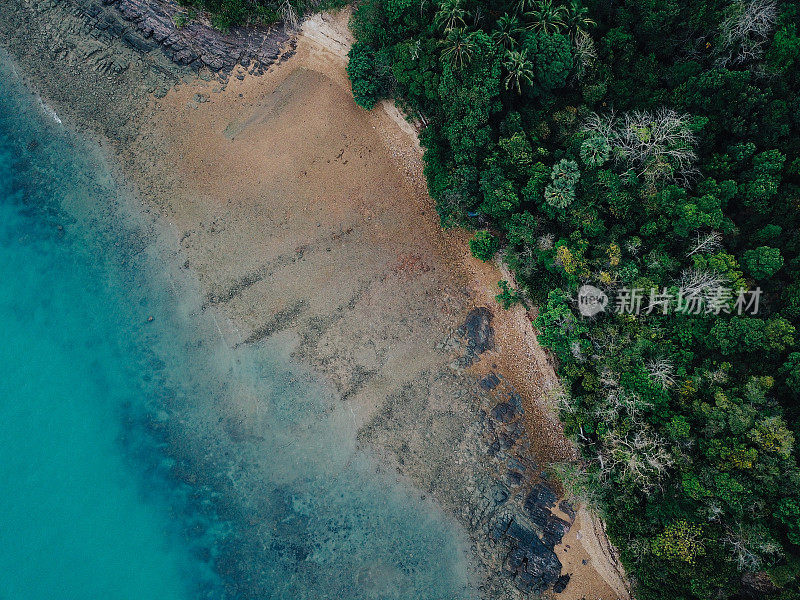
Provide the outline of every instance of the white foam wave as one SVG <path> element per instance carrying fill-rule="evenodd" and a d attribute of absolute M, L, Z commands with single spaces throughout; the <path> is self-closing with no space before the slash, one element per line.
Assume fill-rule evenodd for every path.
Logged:
<path fill-rule="evenodd" d="M 60 119 L 55 110 L 50 107 L 40 98 L 38 98 L 38 102 L 42 110 L 54 120 L 57 124 L 61 125 L 62 123 L 61 119 Z"/>

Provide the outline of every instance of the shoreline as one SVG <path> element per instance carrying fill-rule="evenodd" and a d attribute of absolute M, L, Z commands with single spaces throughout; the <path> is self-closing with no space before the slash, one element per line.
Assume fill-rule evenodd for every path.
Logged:
<path fill-rule="evenodd" d="M 429 491 L 450 513 L 470 522 L 454 510 L 461 502 L 479 506 L 484 493 L 475 483 L 476 473 L 497 468 L 497 461 L 475 456 L 481 451 L 472 447 L 461 457 L 454 433 L 464 433 L 475 445 L 485 437 L 485 424 L 473 420 L 492 409 L 486 390 L 469 391 L 493 372 L 510 382 L 508 394 L 519 394 L 524 412 L 512 424 L 524 420 L 527 432 L 511 448 L 530 449 L 538 463 L 571 457 L 569 444 L 561 445 L 560 425 L 546 402 L 542 384 L 555 379 L 520 306 L 503 314 L 494 301 L 496 281 L 504 276 L 496 266 L 480 264 L 469 255 L 464 232 L 441 232 L 422 177 L 418 140 L 385 107 L 382 115 L 343 111 L 351 124 L 372 125 L 374 135 L 354 139 L 312 159 L 353 162 L 382 177 L 377 188 L 352 180 L 348 170 L 324 171 L 340 186 L 289 188 L 306 195 L 298 207 L 290 207 L 261 172 L 276 173 L 286 157 L 270 161 L 269 151 L 256 141 L 287 118 L 286 112 L 302 101 L 308 106 L 293 121 L 309 133 L 329 142 L 341 132 L 327 120 L 310 127 L 305 120 L 322 106 L 339 116 L 349 89 L 342 63 L 343 32 L 323 29 L 324 17 L 313 17 L 310 30 L 300 36 L 296 56 L 260 76 L 232 77 L 220 91 L 218 82 L 189 78 L 158 100 L 143 93 L 140 115 L 131 115 L 122 141 L 109 143 L 141 197 L 144 211 L 154 210 L 175 230 L 206 295 L 213 315 L 222 317 L 220 332 L 230 349 L 285 331 L 296 332 L 295 357 L 335 386 L 360 429 L 359 439 L 423 492 Z M 494 348 L 477 354 L 457 341 L 463 318 L 472 308 L 491 307 Z M 569 600 L 589 593 L 606 598 L 616 597 L 603 579 L 576 561 L 571 582 L 559 597 Z M 445 483 L 435 481 L 454 460 L 432 457 L 456 443 L 455 459 L 469 463 Z M 404 205 L 381 211 L 379 190 L 384 186 L 403 190 Z M 389 305 L 395 312 L 379 332 L 361 326 Z M 378 231 L 413 217 L 423 231 Z M 315 273 L 328 278 L 345 273 L 343 286 L 313 286 Z M 459 415 L 452 398 L 471 397 L 473 415 Z M 423 416 L 435 442 L 431 444 L 410 418 Z M 379 361 L 359 354 L 362 339 L 374 344 Z M 208 155 L 227 158 L 229 149 L 242 142 L 250 147 L 229 159 L 210 160 Z M 388 394 L 402 415 L 388 415 L 381 394 Z M 285 234 L 281 241 L 258 231 L 270 227 Z M 275 144 L 293 132 L 289 126 L 269 139 Z M 428 395 L 427 406 L 415 406 L 414 395 Z M 494 541 L 481 551 L 486 557 L 499 550 Z M 113 129 L 114 118 L 98 131 L 101 138 Z M 293 289 L 276 294 L 269 280 Z M 277 89 L 284 104 L 271 105 L 263 99 L 274 98 Z M 473 525 L 472 535 L 484 534 L 486 522 Z M 258 202 L 265 192 L 277 198 L 275 203 Z M 321 289 L 331 295 L 320 301 L 311 291 Z M 425 378 L 417 388 L 406 372 Z M 303 61 L 314 66 L 305 73 L 295 64 Z M 399 339 L 398 331 L 408 331 L 411 341 Z M 528 490 L 511 493 L 524 502 Z M 341 255 L 333 262 L 324 256 L 340 251 Z M 326 46 L 326 39 L 335 41 L 333 53 Z M 378 347 L 387 334 L 393 343 Z M 394 164 L 379 166 L 388 155 Z M 445 289 L 444 299 L 430 292 Z M 483 565 L 501 572 L 503 565 Z M 374 152 L 382 159 L 363 159 Z M 414 390 L 404 401 L 401 391 Z M 224 115 L 234 116 L 223 128 Z M 502 580 L 491 593 L 501 593 Z M 324 236 L 315 233 L 325 222 Z M 507 424 L 495 418 L 492 427 Z M 424 392 L 431 385 L 438 393 Z"/>

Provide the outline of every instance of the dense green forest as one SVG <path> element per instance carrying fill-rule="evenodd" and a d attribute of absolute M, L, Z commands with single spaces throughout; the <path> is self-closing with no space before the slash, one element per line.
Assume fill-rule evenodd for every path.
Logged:
<path fill-rule="evenodd" d="M 368 109 L 380 98 L 393 98 L 421 122 L 428 184 L 444 225 L 477 229 L 471 248 L 484 261 L 499 253 L 516 274 L 518 291 L 505 284 L 499 298 L 507 305 L 525 296 L 539 306 L 539 341 L 553 353 L 565 389 L 556 394 L 567 431 L 583 451 L 581 464 L 564 466 L 566 484 L 602 512 L 641 600 L 752 597 L 800 598 L 800 481 L 795 444 L 800 422 L 800 235 L 800 15 L 796 3 L 771 0 L 515 0 L 361 0 L 351 22 L 356 38 L 348 68 L 356 101 Z M 577 290 L 588 284 L 607 299 L 608 304 L 594 316 L 581 316 Z"/>

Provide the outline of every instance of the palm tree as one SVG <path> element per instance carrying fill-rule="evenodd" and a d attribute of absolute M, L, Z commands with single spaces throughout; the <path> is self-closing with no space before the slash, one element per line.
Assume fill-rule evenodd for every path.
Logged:
<path fill-rule="evenodd" d="M 467 14 L 461 5 L 461 0 L 444 0 L 441 4 L 435 16 L 435 22 L 443 31 L 447 32 L 460 27 L 464 27 Z"/>
<path fill-rule="evenodd" d="M 571 37 L 574 37 L 578 31 L 584 31 L 597 24 L 588 15 L 588 9 L 581 4 L 580 0 L 572 0 L 570 4 L 565 10 L 565 20 Z"/>
<path fill-rule="evenodd" d="M 553 4 L 553 0 L 539 0 L 534 8 L 525 15 L 531 22 L 527 28 L 548 34 L 558 32 L 566 26 L 564 19 L 565 15 L 565 10 L 563 6 Z"/>
<path fill-rule="evenodd" d="M 454 68 L 460 69 L 471 61 L 472 55 L 475 49 L 475 44 L 472 33 L 467 32 L 465 28 L 450 29 L 445 42 L 446 46 L 442 53 L 442 57 L 450 62 Z"/>
<path fill-rule="evenodd" d="M 508 72 L 504 82 L 506 90 L 513 86 L 516 90 L 517 94 L 521 94 L 521 85 L 523 81 L 532 86 L 534 75 L 533 63 L 527 58 L 527 48 L 520 51 L 507 50 L 503 63 Z"/>
<path fill-rule="evenodd" d="M 493 40 L 500 46 L 507 50 L 513 49 L 518 42 L 517 38 L 522 31 L 524 31 L 519 20 L 516 16 L 510 16 L 506 14 L 499 18 L 496 24 L 496 28 L 492 34 Z"/>

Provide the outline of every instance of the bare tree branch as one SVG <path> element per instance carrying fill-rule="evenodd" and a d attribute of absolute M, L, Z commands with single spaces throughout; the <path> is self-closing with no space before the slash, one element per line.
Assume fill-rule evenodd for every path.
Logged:
<path fill-rule="evenodd" d="M 698 231 L 695 243 L 692 249 L 688 252 L 687 257 L 697 254 L 709 253 L 718 250 L 721 246 L 722 236 L 719 232 L 713 231 L 702 236 Z"/>
<path fill-rule="evenodd" d="M 768 41 L 777 20 L 777 4 L 775 0 L 737 0 L 731 7 L 729 16 L 723 21 L 720 27 L 720 55 L 717 62 L 722 66 L 735 65 L 745 63 L 760 58 Z"/>
<path fill-rule="evenodd" d="M 605 139 L 612 149 L 612 155 L 618 163 L 636 168 L 636 175 L 651 183 L 657 181 L 687 180 L 695 173 L 694 164 L 697 158 L 695 151 L 696 139 L 689 125 L 689 115 L 679 114 L 673 110 L 663 108 L 653 113 L 646 111 L 632 111 L 624 113 L 620 118 L 615 118 L 613 113 L 603 116 L 592 114 L 584 124 L 584 130 L 588 135 Z"/>

